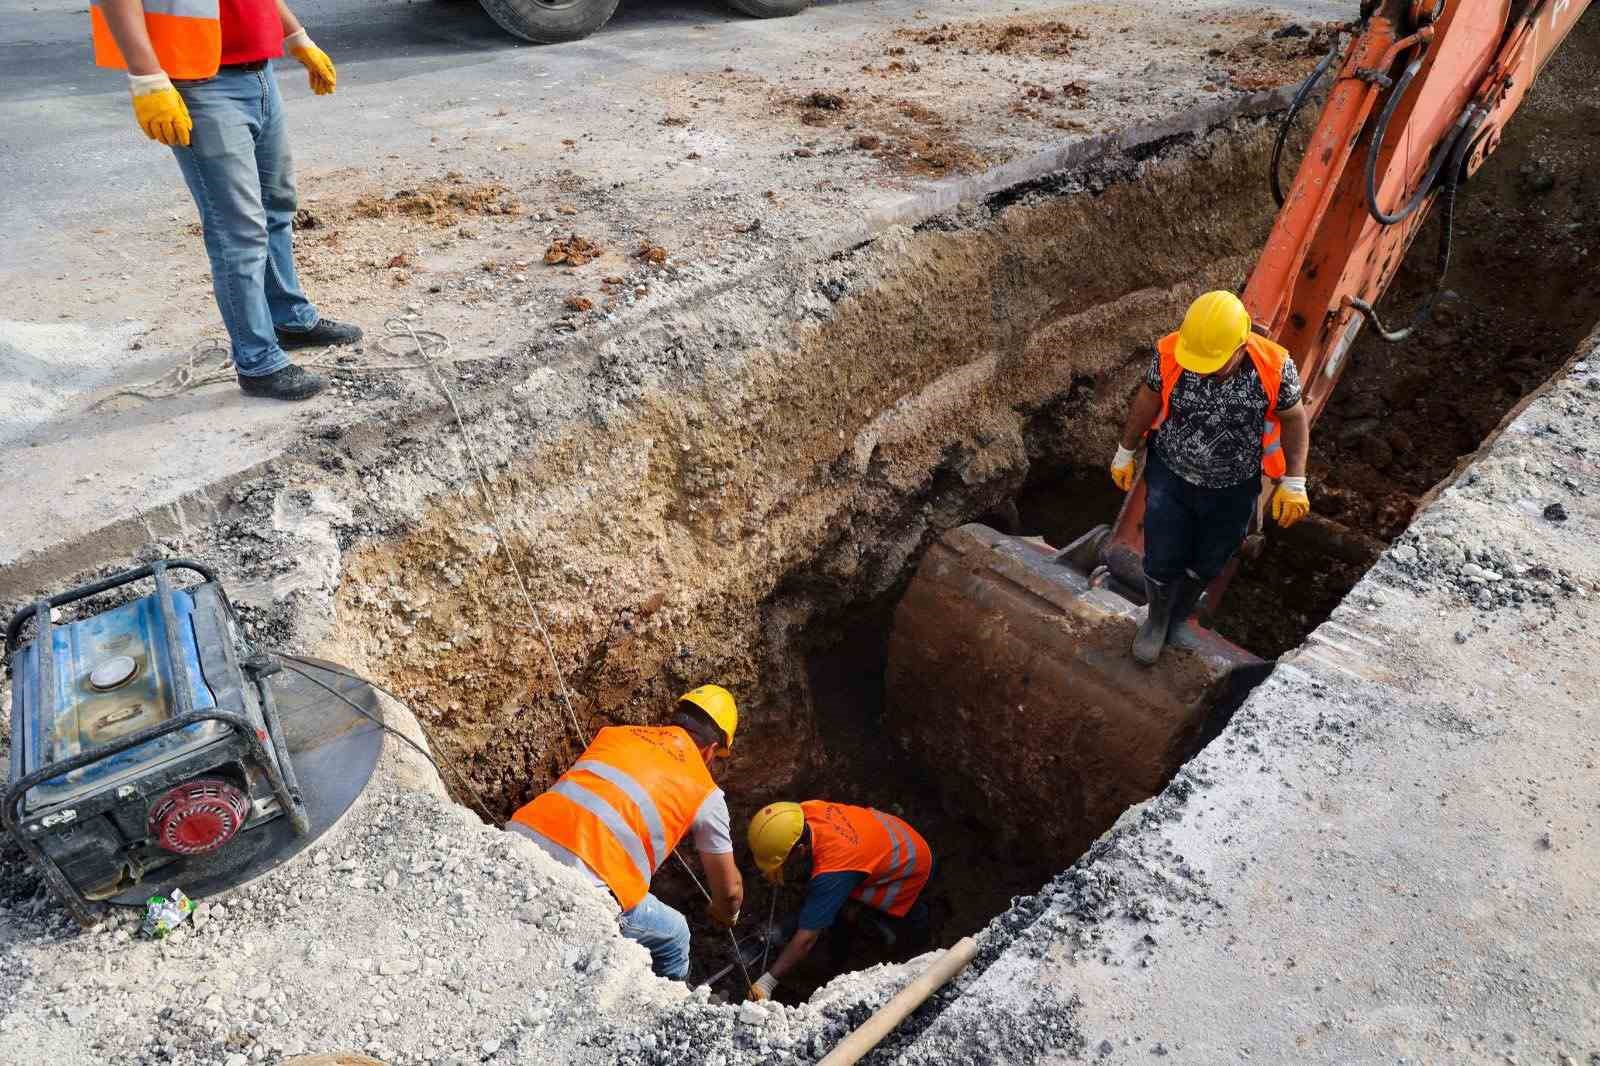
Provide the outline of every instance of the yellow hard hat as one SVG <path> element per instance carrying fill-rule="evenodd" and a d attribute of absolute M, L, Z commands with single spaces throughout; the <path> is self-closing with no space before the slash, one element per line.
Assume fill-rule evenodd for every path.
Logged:
<path fill-rule="evenodd" d="M 766 878 L 774 884 L 780 883 L 782 868 L 790 853 L 803 834 L 805 827 L 805 819 L 802 807 L 795 802 L 777 802 L 764 807 L 753 816 L 749 827 L 748 840 L 756 864 Z"/>
<path fill-rule="evenodd" d="M 1180 327 L 1175 353 L 1176 362 L 1185 369 L 1202 375 L 1213 373 L 1222 367 L 1249 336 L 1251 329 L 1250 316 L 1240 299 L 1230 291 L 1212 291 L 1202 295 L 1191 304 Z"/>
<path fill-rule="evenodd" d="M 738 710 L 731 692 L 720 686 L 708 683 L 682 695 L 679 702 L 687 702 L 703 710 L 724 734 L 724 742 L 716 754 L 726 756 L 730 754 L 738 723 Z"/>

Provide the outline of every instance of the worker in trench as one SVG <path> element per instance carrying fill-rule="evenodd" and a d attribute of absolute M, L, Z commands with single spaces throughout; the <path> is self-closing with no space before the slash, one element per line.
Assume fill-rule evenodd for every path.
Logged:
<path fill-rule="evenodd" d="M 685 917 L 649 892 L 651 878 L 690 830 L 710 887 L 709 918 L 714 924 L 731 930 L 737 923 L 743 899 L 743 882 L 733 855 L 728 804 L 711 773 L 715 759 L 730 755 L 739 717 L 734 697 L 723 687 L 706 684 L 680 697 L 668 724 L 659 727 L 629 726 L 603 728 L 575 764 L 546 791 L 516 812 L 506 829 L 526 836 L 557 861 L 584 873 L 598 890 L 611 892 L 621 908 L 620 932 L 649 950 L 656 975 L 682 981 L 688 974 L 691 936 Z"/>
<path fill-rule="evenodd" d="M 1164 646 L 1189 618 L 1209 583 L 1218 576 L 1243 542 L 1261 497 L 1261 474 L 1277 481 L 1271 500 L 1272 518 L 1287 528 L 1310 512 L 1306 481 L 1309 427 L 1296 366 L 1284 348 L 1255 333 L 1243 302 L 1231 292 L 1213 291 L 1198 297 L 1189 308 L 1179 330 L 1162 338 L 1131 406 L 1109 473 L 1118 487 L 1127 492 L 1134 485 L 1136 451 L 1147 438 L 1144 574 L 1148 599 L 1147 614 L 1133 641 L 1132 654 L 1143 665 L 1156 662 Z"/>
<path fill-rule="evenodd" d="M 758 811 L 749 825 L 749 845 L 759 870 L 775 885 L 791 881 L 806 883 L 806 893 L 791 936 L 771 966 L 751 986 L 747 998 L 758 1001 L 770 998 L 783 978 L 805 959 L 826 934 L 834 966 L 843 969 L 857 935 L 864 932 L 900 950 L 919 951 L 931 940 L 931 916 L 923 893 L 935 870 L 934 854 L 924 838 L 904 820 L 879 810 L 819 800 L 774 803 Z"/>
<path fill-rule="evenodd" d="M 297 206 L 286 120 L 271 61 L 287 52 L 307 69 L 311 89 L 319 96 L 335 91 L 336 71 L 328 55 L 315 45 L 284 0 L 95 0 L 90 9 L 95 62 L 127 71 L 135 120 L 147 136 L 171 148 L 198 210 L 217 304 L 230 339 L 231 358 L 241 390 L 248 395 L 283 400 L 306 400 L 326 387 L 325 377 L 290 362 L 286 350 L 353 344 L 363 336 L 359 328 L 324 317 L 302 291 L 294 261 L 292 226 Z"/>

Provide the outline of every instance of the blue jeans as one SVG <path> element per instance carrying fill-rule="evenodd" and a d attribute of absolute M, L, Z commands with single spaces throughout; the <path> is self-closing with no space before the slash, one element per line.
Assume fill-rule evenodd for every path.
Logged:
<path fill-rule="evenodd" d="M 689 968 L 690 932 L 686 918 L 678 911 L 662 902 L 652 894 L 647 894 L 640 903 L 620 916 L 620 928 L 624 937 L 639 943 L 650 952 L 656 976 L 676 980 L 686 980 Z"/>
<path fill-rule="evenodd" d="M 290 362 L 275 337 L 274 326 L 290 331 L 312 329 L 319 314 L 300 289 L 293 261 L 292 224 L 297 204 L 283 108 L 271 65 L 257 71 L 223 70 L 210 79 L 174 82 L 194 122 L 190 146 L 172 148 L 199 211 L 217 304 L 230 337 L 233 361 L 241 376 L 264 376 L 282 368 Z"/>
<path fill-rule="evenodd" d="M 1144 572 L 1149 579 L 1165 584 L 1187 574 L 1207 583 L 1220 573 L 1245 539 L 1261 487 L 1259 477 L 1225 488 L 1206 488 L 1194 485 L 1171 470 L 1151 448 L 1145 471 L 1147 497 L 1144 530 L 1145 543 Z"/>

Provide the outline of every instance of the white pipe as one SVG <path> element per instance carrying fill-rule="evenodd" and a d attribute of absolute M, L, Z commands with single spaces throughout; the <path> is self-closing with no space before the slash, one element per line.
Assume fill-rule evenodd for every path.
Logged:
<path fill-rule="evenodd" d="M 910 1014 L 972 961 L 977 952 L 977 943 L 970 937 L 965 937 L 932 963 L 927 970 L 898 993 L 883 1007 L 847 1037 L 819 1062 L 816 1066 L 851 1066 L 868 1053 Z"/>

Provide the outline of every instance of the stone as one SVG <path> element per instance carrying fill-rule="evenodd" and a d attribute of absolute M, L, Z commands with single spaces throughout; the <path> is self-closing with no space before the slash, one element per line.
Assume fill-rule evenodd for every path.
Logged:
<path fill-rule="evenodd" d="M 413 973 L 419 969 L 419 962 L 414 959 L 401 958 L 386 960 L 379 965 L 379 973 L 385 976 L 398 976 Z"/>
<path fill-rule="evenodd" d="M 384 875 L 383 882 L 385 889 L 392 890 L 398 885 L 399 879 L 399 874 L 395 869 L 391 869 Z"/>
<path fill-rule="evenodd" d="M 244 996 L 247 1000 L 256 1001 L 265 999 L 272 992 L 272 987 L 270 981 L 263 980 L 245 992 Z"/>
<path fill-rule="evenodd" d="M 737 1019 L 739 1023 L 751 1026 L 760 1026 L 768 1023 L 769 1017 L 766 1011 L 762 1010 L 760 1005 L 754 1002 L 746 1001 L 741 1005 Z"/>
<path fill-rule="evenodd" d="M 1557 501 L 1546 506 L 1543 510 L 1543 516 L 1546 520 L 1557 523 L 1567 521 L 1569 517 L 1567 510 L 1561 502 Z"/>
<path fill-rule="evenodd" d="M 228 1055 L 224 1062 L 225 1066 L 244 1066 L 249 1061 L 245 1054 L 236 1052 Z"/>

